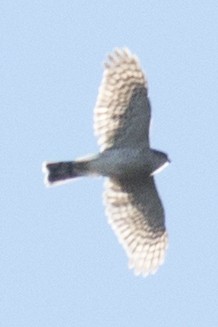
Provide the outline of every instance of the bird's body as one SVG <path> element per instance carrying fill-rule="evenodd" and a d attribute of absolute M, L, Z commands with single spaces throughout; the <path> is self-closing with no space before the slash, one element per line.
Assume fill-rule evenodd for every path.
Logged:
<path fill-rule="evenodd" d="M 109 177 L 120 178 L 124 177 L 128 179 L 129 178 L 137 178 L 137 176 L 141 176 L 148 177 L 157 169 L 163 164 L 160 157 L 157 154 L 157 153 L 150 150 L 145 151 L 145 149 L 135 148 L 136 149 L 128 148 L 123 148 L 119 149 L 115 149 L 107 150 L 102 153 L 95 159 L 90 163 L 91 165 L 90 169 L 95 173 L 104 176 Z"/>
<path fill-rule="evenodd" d="M 149 129 L 151 113 L 150 103 L 147 94 L 147 82 L 141 69 L 137 58 L 126 49 L 118 49 L 108 57 L 94 113 L 94 127 L 101 149 L 99 154 L 69 162 L 45 163 L 43 168 L 46 172 L 46 184 L 51 185 L 70 180 L 76 177 L 93 175 L 107 177 L 105 185 L 104 201 L 109 222 L 127 253 L 130 266 L 134 268 L 136 273 L 144 275 L 155 272 L 159 265 L 163 262 L 168 241 L 165 226 L 164 210 L 155 187 L 153 175 L 156 171 L 168 164 L 169 160 L 166 154 L 150 148 L 149 139 Z"/>

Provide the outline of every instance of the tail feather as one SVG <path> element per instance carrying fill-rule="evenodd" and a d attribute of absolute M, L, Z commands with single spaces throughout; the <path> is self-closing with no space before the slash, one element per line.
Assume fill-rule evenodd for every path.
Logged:
<path fill-rule="evenodd" d="M 46 174 L 45 179 L 45 184 L 48 185 L 53 185 L 66 182 L 71 180 L 77 177 L 80 177 L 88 174 L 89 171 L 88 166 L 88 161 L 70 161 L 68 162 L 45 162 L 43 165 L 43 172 Z"/>

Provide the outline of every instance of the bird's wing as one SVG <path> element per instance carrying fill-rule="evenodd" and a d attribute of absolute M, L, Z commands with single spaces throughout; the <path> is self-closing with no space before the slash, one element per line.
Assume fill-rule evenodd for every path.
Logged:
<path fill-rule="evenodd" d="M 147 96 L 147 81 L 141 68 L 137 57 L 131 53 L 128 49 L 116 49 L 113 53 L 109 55 L 105 64 L 105 68 L 102 81 L 100 86 L 96 104 L 94 111 L 94 127 L 95 133 L 98 137 L 98 142 L 102 151 L 109 148 L 117 146 L 128 146 L 149 145 L 149 130 L 151 111 L 149 100 Z"/>
<path fill-rule="evenodd" d="M 168 239 L 164 221 L 164 211 L 156 189 L 153 177 L 149 177 L 141 180 L 129 181 L 120 181 L 112 179 L 107 179 L 105 186 L 104 200 L 109 223 L 117 236 L 119 241 L 129 257 L 129 267 L 134 269 L 136 275 L 141 275 L 145 276 L 149 274 L 154 273 L 163 262 L 168 244 Z"/>

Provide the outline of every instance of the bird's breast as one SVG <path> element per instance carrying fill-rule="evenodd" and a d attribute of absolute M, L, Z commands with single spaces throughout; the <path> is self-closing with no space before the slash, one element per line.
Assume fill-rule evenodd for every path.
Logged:
<path fill-rule="evenodd" d="M 92 162 L 92 168 L 95 172 L 95 173 L 99 174 L 103 176 L 113 177 L 117 178 L 130 177 L 141 174 L 149 176 L 152 170 L 149 163 L 149 152 L 146 157 L 146 151 L 135 149 L 126 148 L 128 149 L 118 149 L 108 150 L 100 154 L 99 157 Z"/>

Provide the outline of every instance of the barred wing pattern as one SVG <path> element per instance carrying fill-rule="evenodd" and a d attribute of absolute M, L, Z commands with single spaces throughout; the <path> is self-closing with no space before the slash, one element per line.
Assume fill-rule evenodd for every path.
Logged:
<path fill-rule="evenodd" d="M 102 151 L 112 148 L 121 149 L 128 148 L 131 157 L 131 150 L 136 148 L 145 151 L 147 147 L 149 155 L 149 130 L 151 114 L 151 110 L 149 100 L 147 94 L 147 81 L 140 66 L 138 58 L 127 49 L 116 49 L 108 58 L 105 64 L 105 68 L 94 112 L 94 127 L 95 133 L 98 137 L 98 142 Z M 136 274 L 145 276 L 156 271 L 161 264 L 163 263 L 168 242 L 167 233 L 165 229 L 164 218 L 164 211 L 154 183 L 153 177 L 143 177 L 136 174 L 135 178 L 129 179 L 127 175 L 125 179 L 121 180 L 108 178 L 105 184 L 104 200 L 109 223 L 114 231 L 127 254 L 129 258 L 129 266 L 134 269 Z"/>
<path fill-rule="evenodd" d="M 134 269 L 136 275 L 141 275 L 145 276 L 149 274 L 154 273 L 163 262 L 168 244 L 168 239 L 164 224 L 164 211 L 154 183 L 153 177 L 149 177 L 144 180 L 128 181 L 120 181 L 112 179 L 107 179 L 105 185 L 104 201 L 106 206 L 106 213 L 110 224 L 127 254 L 129 258 L 129 267 Z"/>
<path fill-rule="evenodd" d="M 147 95 L 147 81 L 141 69 L 138 58 L 127 49 L 116 49 L 108 58 L 105 64 L 105 68 L 94 112 L 94 127 L 95 133 L 98 137 L 98 141 L 101 151 L 105 150 L 113 146 L 134 146 L 140 143 L 149 145 L 149 140 L 150 108 L 150 104 Z"/>

